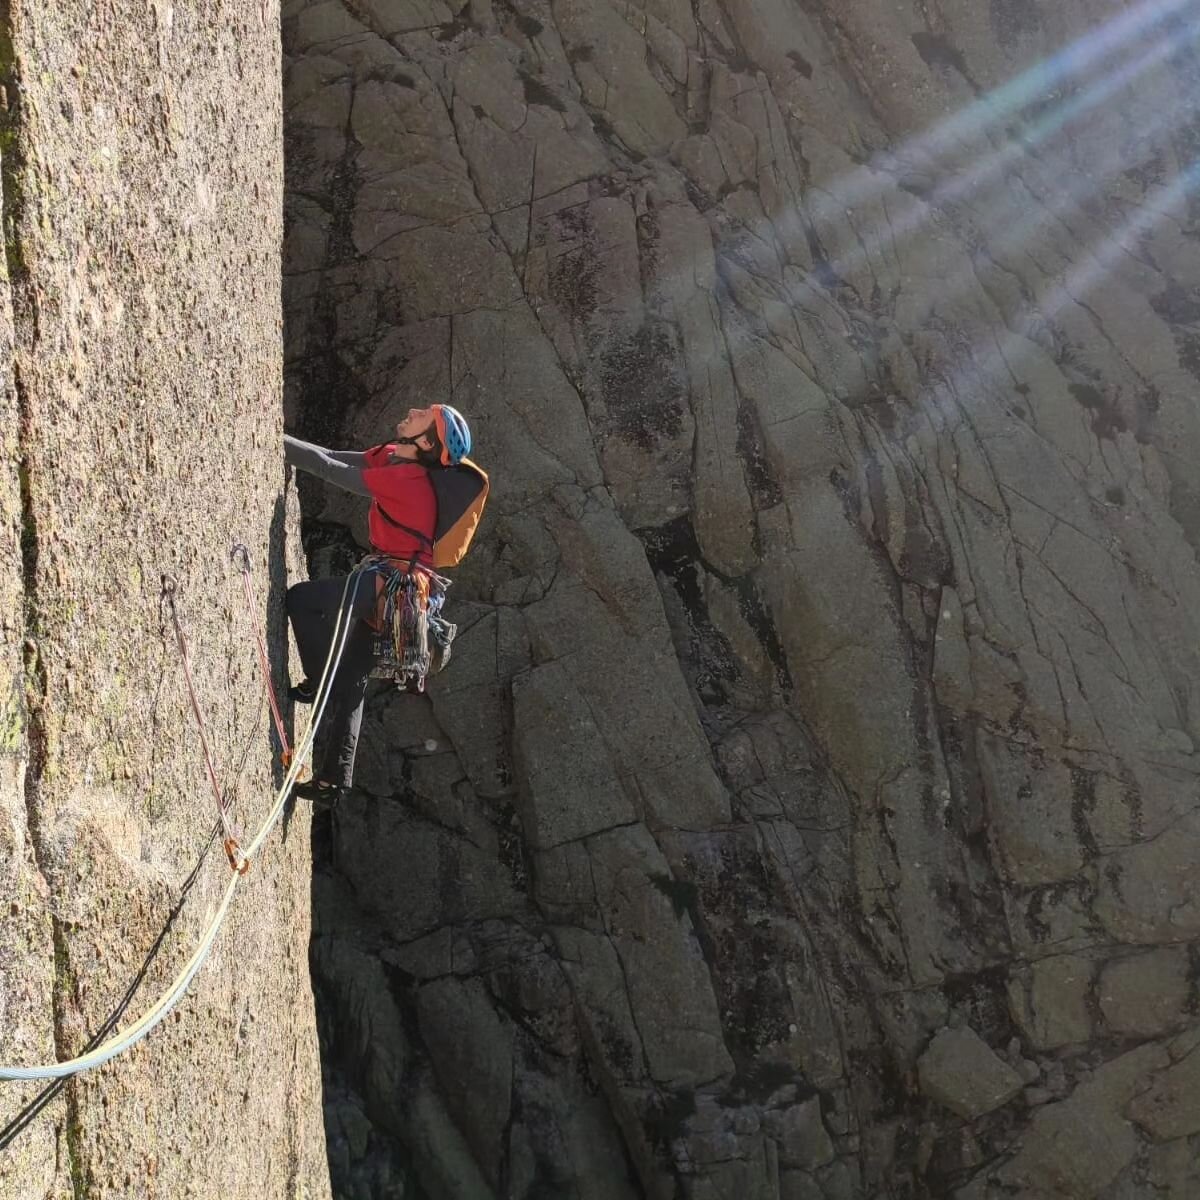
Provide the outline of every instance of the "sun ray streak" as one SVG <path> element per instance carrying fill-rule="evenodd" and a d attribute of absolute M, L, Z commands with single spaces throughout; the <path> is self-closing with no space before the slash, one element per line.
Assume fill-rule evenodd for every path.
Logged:
<path fill-rule="evenodd" d="M 1184 206 L 1200 189 L 1200 160 L 1197 160 L 1143 204 L 1112 234 L 1089 247 L 1087 257 L 1031 304 L 1024 306 L 1022 315 L 1029 327 L 1053 321 L 1066 305 L 1081 304 L 1092 289 L 1107 277 L 1119 258 L 1128 252 L 1159 223 Z M 994 383 L 997 377 L 1012 381 L 1023 362 L 1032 351 L 1033 343 L 1020 333 L 1006 330 L 987 348 L 973 346 L 970 359 L 926 390 L 921 399 L 923 407 L 937 409 L 942 406 L 937 393 L 945 391 L 955 398 L 955 404 L 970 404 L 969 396 L 983 392 L 982 384 Z"/>
<path fill-rule="evenodd" d="M 998 179 L 1033 152 L 1050 143 L 1080 117 L 1111 100 L 1181 48 L 1180 38 L 1172 31 L 1156 41 L 1150 48 L 1077 96 L 1051 110 L 1025 132 L 965 172 L 940 182 L 917 198 L 905 194 L 900 211 L 890 215 L 887 228 L 860 236 L 855 249 L 829 259 L 824 269 L 843 279 L 851 276 L 876 252 L 928 227 L 939 209 L 965 200 Z M 1169 125 L 1170 113 L 1163 113 L 1142 135 L 1152 137 Z M 849 220 L 854 210 L 843 206 L 837 215 Z M 785 235 L 791 222 L 801 219 L 794 215 L 782 222 Z M 827 202 L 834 196 L 821 190 Z M 1197 30 L 1193 30 L 1191 41 L 1195 43 Z"/>
<path fill-rule="evenodd" d="M 991 126 L 997 125 L 1019 110 L 1042 98 L 1069 78 L 1089 70 L 1098 71 L 1113 56 L 1127 53 L 1138 38 L 1154 31 L 1186 10 L 1195 8 L 1195 0 L 1154 0 L 1134 7 L 1044 59 L 1007 82 L 978 98 L 959 112 L 895 148 L 876 153 L 869 162 L 837 180 L 823 185 L 839 208 L 850 207 L 870 201 L 889 188 L 898 169 L 902 172 L 905 161 L 937 160 L 953 150 L 972 146 L 974 138 Z"/>
<path fill-rule="evenodd" d="M 1200 160 L 1191 165 L 1144 204 L 1138 207 L 1127 221 L 1110 237 L 1093 246 L 1085 259 L 1068 273 L 1062 283 L 1054 286 L 1038 305 L 1043 315 L 1051 319 L 1067 302 L 1076 302 L 1092 290 L 1100 280 L 1106 276 L 1121 256 L 1138 250 L 1136 243 L 1175 210 L 1181 209 L 1200 184 Z"/>
<path fill-rule="evenodd" d="M 855 249 L 829 261 L 821 271 L 794 285 L 774 287 L 769 279 L 757 278 L 765 304 L 810 311 L 826 305 L 830 274 L 837 280 L 858 269 L 875 251 L 884 248 L 896 259 L 901 242 L 929 226 L 946 206 L 969 199 L 1032 152 L 1049 145 L 1077 119 L 1113 98 L 1187 44 L 1174 29 L 1101 81 L 1046 114 L 1022 137 L 970 172 L 939 185 L 925 200 L 915 200 L 895 216 L 888 215 L 887 228 L 858 235 Z M 1117 143 L 1092 162 L 1088 174 L 1074 174 L 1067 162 L 1062 164 L 1062 181 L 1053 200 L 1035 209 L 1032 214 L 1010 224 L 990 242 L 995 258 L 1029 243 L 1119 174 L 1128 165 L 1122 147 Z M 1138 133 L 1143 143 L 1165 132 L 1196 111 L 1196 103 L 1164 107 L 1152 122 L 1139 127 Z M 740 322 L 727 330 L 728 347 L 735 350 L 768 335 L 769 324 L 754 327 L 766 319 L 760 309 L 749 325 Z M 945 279 L 938 291 L 945 301 L 958 297 L 969 287 L 979 285 L 973 262 Z M 1003 220 L 1006 214 L 993 208 L 987 215 L 992 225 Z M 1199 28 L 1192 26 L 1190 43 L 1195 43 Z M 1054 155 L 1041 166 L 1055 169 Z M 744 232 L 760 237 L 753 229 Z"/>

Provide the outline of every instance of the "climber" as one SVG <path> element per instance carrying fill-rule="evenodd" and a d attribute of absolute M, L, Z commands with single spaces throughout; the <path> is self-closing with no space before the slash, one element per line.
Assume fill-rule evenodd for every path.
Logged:
<path fill-rule="evenodd" d="M 472 442 L 469 427 L 460 413 L 449 405 L 435 404 L 426 408 L 412 408 L 397 426 L 394 440 L 362 452 L 334 451 L 285 435 L 285 462 L 348 491 L 369 498 L 368 531 L 372 550 L 405 572 L 456 565 L 470 544 L 488 493 L 488 476 L 467 458 Z M 310 783 L 297 785 L 296 793 L 331 807 L 351 785 L 367 682 L 377 664 L 378 640 L 368 622 L 376 619 L 379 601 L 376 578 L 366 571 L 346 589 L 346 576 L 301 582 L 288 589 L 286 604 L 306 677 L 290 691 L 301 704 L 313 702 L 345 595 L 347 610 L 342 619 L 353 621 L 336 674 L 330 684 L 324 758 Z"/>

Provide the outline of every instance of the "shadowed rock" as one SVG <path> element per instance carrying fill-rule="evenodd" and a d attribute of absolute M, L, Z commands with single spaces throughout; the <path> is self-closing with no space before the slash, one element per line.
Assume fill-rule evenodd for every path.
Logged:
<path fill-rule="evenodd" d="M 301 431 L 344 446 L 373 444 L 410 404 L 449 400 L 467 412 L 495 486 L 479 542 L 455 579 L 456 659 L 423 701 L 375 697 L 359 795 L 333 833 L 326 896 L 339 898 L 313 949 L 329 1007 L 327 1053 L 354 1104 L 404 1149 L 411 1184 L 443 1197 L 566 1195 L 601 1160 L 610 1196 L 839 1198 L 1192 1195 L 1195 1153 L 1176 1118 L 1188 1094 L 1164 1042 L 1194 1026 L 1200 611 L 1196 301 L 1200 290 L 1190 135 L 1200 91 L 1190 19 L 1150 6 L 947 3 L 921 12 L 866 1 L 476 0 L 464 4 L 290 0 L 283 14 L 287 132 L 287 418 Z M 337 967 L 346 954 L 410 965 L 362 989 L 403 1028 L 409 1071 L 399 1100 L 364 1061 L 365 1025 Z M 317 489 L 306 495 L 313 567 L 348 563 L 362 544 L 361 504 Z M 486 1112 L 455 1094 L 470 1083 L 462 1046 L 480 1046 Z M 428 1016 L 432 990 L 470 1025 L 456 1046 Z M 336 1186 L 345 1195 L 378 1196 L 347 1153 Z"/>

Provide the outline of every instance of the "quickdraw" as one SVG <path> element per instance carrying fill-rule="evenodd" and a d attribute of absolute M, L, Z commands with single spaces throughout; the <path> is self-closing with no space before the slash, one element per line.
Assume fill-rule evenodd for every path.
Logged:
<path fill-rule="evenodd" d="M 238 875 L 243 877 L 248 871 L 251 864 L 249 859 L 245 857 L 238 842 L 234 839 L 227 837 L 222 844 L 232 870 Z"/>

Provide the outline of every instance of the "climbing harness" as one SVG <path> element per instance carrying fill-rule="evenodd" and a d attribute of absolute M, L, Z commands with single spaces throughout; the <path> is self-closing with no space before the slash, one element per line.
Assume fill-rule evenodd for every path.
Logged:
<path fill-rule="evenodd" d="M 450 580 L 413 561 L 403 566 L 395 559 L 377 555 L 366 558 L 360 568 L 372 571 L 377 580 L 378 603 L 374 619 L 368 622 L 373 632 L 372 649 L 376 662 L 371 678 L 390 680 L 401 690 L 422 692 L 428 675 L 439 671 L 448 663 L 457 627 L 443 618 L 441 614 Z"/>
<path fill-rule="evenodd" d="M 280 818 L 300 771 L 312 748 L 353 623 L 353 604 L 364 571 L 357 569 L 347 577 L 325 664 L 317 687 L 311 723 L 300 740 L 266 818 L 248 846 L 238 848 L 245 870 L 235 865 L 228 884 L 215 913 L 197 947 L 166 992 L 132 1025 L 73 1059 L 31 1067 L 0 1066 L 0 1079 L 19 1080 L 61 1079 L 108 1062 L 145 1037 L 177 1005 L 210 953 L 238 886 L 250 864 Z M 179 638 L 196 718 L 204 726 L 190 676 L 185 639 Z M 206 764 L 223 815 L 222 828 L 226 828 L 225 815 L 207 742 L 204 737 Z M 163 596 L 170 603 L 178 634 L 182 634 L 173 600 L 174 584 Z"/>

